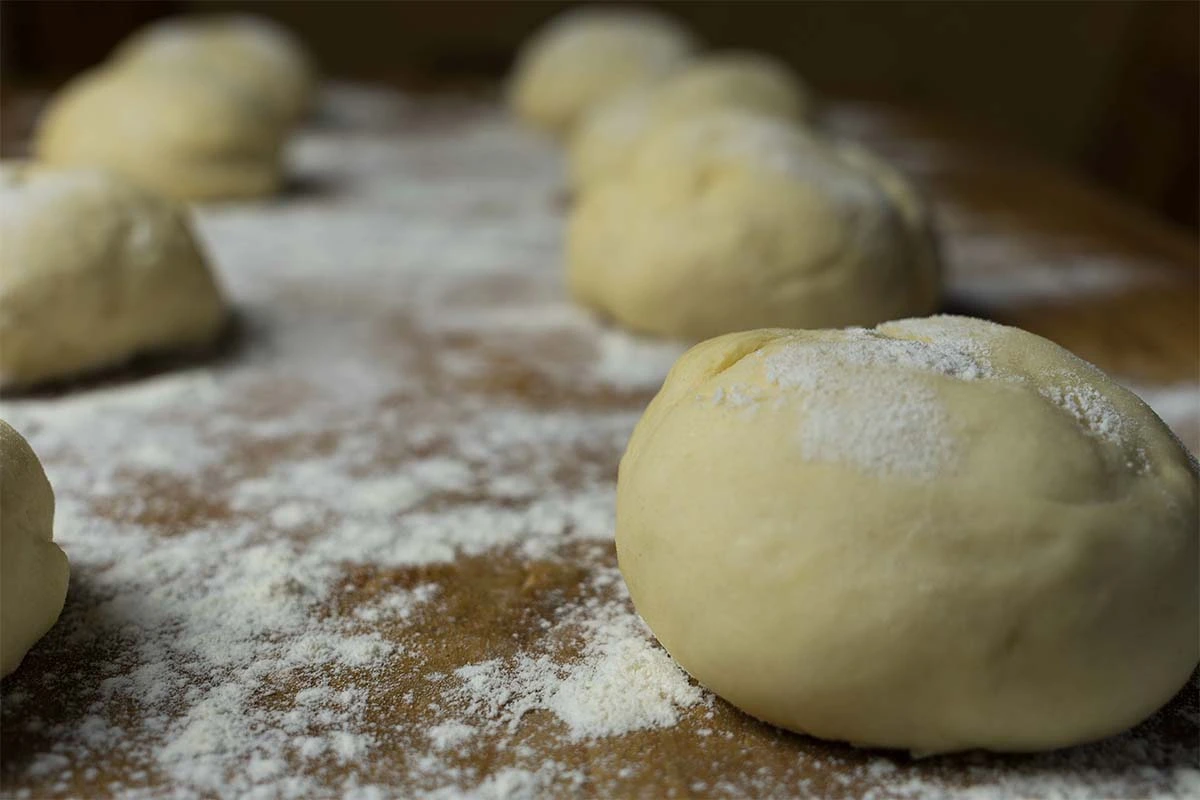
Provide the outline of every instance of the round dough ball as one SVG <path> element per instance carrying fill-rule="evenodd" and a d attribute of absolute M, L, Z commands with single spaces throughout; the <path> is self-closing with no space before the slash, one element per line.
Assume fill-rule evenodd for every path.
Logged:
<path fill-rule="evenodd" d="M 118 68 L 146 70 L 178 69 L 212 74 L 243 89 L 263 104 L 286 125 L 298 121 L 311 105 L 315 88 L 315 71 L 305 49 L 292 34 L 272 20 L 248 14 L 231 14 L 170 18 L 145 27 L 125 40 L 110 59 Z"/>
<path fill-rule="evenodd" d="M 650 10 L 612 7 L 578 9 L 559 15 L 530 38 L 519 52 L 510 81 L 509 100 L 519 117 L 531 125 L 561 137 L 566 135 L 588 109 L 637 85 L 662 79 L 686 60 L 696 48 L 694 37 L 672 20 Z"/>
<path fill-rule="evenodd" d="M 775 725 L 829 739 L 929 753 L 977 748 L 1017 752 L 1055 748 L 1106 737 L 1145 719 L 1185 684 L 1198 660 L 1198 466 L 1148 407 L 1097 369 L 1046 340 L 1016 329 L 968 318 L 934 317 L 841 331 L 760 330 L 722 336 L 694 347 L 680 359 L 636 428 L 619 468 L 616 540 L 619 562 L 637 609 L 666 649 L 701 683 L 743 710 Z"/>
<path fill-rule="evenodd" d="M 641 86 L 625 91 L 597 106 L 584 115 L 569 140 L 567 154 L 569 183 L 574 193 L 580 195 L 603 182 L 622 175 L 628 168 L 634 148 L 652 127 L 656 98 L 662 84 Z"/>
<path fill-rule="evenodd" d="M 836 147 L 784 121 L 741 112 L 723 111 L 690 117 L 657 130 L 639 145 L 622 180 L 605 182 L 584 194 L 569 215 L 567 249 L 568 283 L 574 298 L 638 332 L 695 339 L 764 326 L 817 328 L 864 324 L 934 311 L 940 295 L 940 270 L 927 215 L 917 195 L 899 174 L 861 151 Z"/>
<path fill-rule="evenodd" d="M 15 670 L 27 652 L 56 623 L 65 602 L 69 573 L 68 558 L 53 541 L 54 494 L 37 457 L 24 438 L 4 421 L 0 419 L 0 678 Z"/>
<path fill-rule="evenodd" d="M 195 347 L 213 342 L 224 326 L 226 311 L 219 289 L 196 243 L 182 208 L 105 171 L 6 165 L 0 169 L 0 342 L 0 386 L 26 386 L 113 366 L 145 352 Z"/>
<path fill-rule="evenodd" d="M 801 122 L 812 114 L 813 106 L 812 93 L 798 76 L 776 59 L 761 54 L 733 52 L 704 57 L 694 61 L 660 83 L 631 90 L 600 104 L 584 116 L 571 138 L 569 156 L 572 186 L 579 192 L 626 170 L 637 142 L 658 127 L 704 112 L 723 109 L 737 109 Z"/>
<path fill-rule="evenodd" d="M 198 201 L 261 197 L 275 193 L 281 179 L 281 152 L 285 131 L 273 115 L 244 90 L 206 73 L 166 67 L 158 71 L 101 69 L 82 74 L 58 92 L 40 119 L 33 144 L 38 159 L 51 165 L 105 167 L 171 198 Z"/>
<path fill-rule="evenodd" d="M 695 62 L 671 77 L 663 84 L 657 111 L 660 120 L 667 121 L 710 109 L 733 107 L 787 119 L 802 120 L 812 115 L 814 103 L 811 90 L 787 65 L 777 59 L 760 53 L 746 52 L 729 52 L 708 56 Z"/>

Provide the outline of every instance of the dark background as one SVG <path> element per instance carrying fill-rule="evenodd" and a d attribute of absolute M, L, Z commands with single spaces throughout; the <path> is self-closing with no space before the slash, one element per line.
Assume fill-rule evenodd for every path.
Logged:
<path fill-rule="evenodd" d="M 687 23 L 713 46 L 762 49 L 788 60 L 823 93 L 892 102 L 961 118 L 1006 135 L 1185 226 L 1197 228 L 1200 181 L 1198 122 L 1200 107 L 1200 2 L 1001 2 L 653 2 Z M 571 3 L 482 1 L 387 2 L 168 0 L 5 0 L 0 3 L 0 76 L 5 87 L 51 86 L 80 69 L 99 62 L 120 39 L 141 24 L 162 16 L 193 11 L 246 10 L 271 16 L 293 29 L 307 43 L 327 75 L 427 86 L 502 77 L 517 45 L 535 26 Z"/>

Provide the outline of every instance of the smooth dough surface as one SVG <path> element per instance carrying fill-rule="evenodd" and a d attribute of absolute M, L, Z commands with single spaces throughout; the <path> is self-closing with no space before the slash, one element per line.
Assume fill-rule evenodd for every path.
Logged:
<path fill-rule="evenodd" d="M 528 124 L 564 138 L 588 110 L 627 89 L 662 79 L 686 61 L 697 47 L 694 38 L 677 23 L 658 13 L 643 9 L 600 6 L 569 11 L 554 18 L 528 40 L 519 53 L 509 82 L 509 100 L 518 116 Z"/>
<path fill-rule="evenodd" d="M 802 122 L 811 116 L 814 106 L 813 93 L 794 72 L 776 59 L 757 53 L 730 52 L 700 57 L 662 81 L 623 92 L 590 110 L 577 127 L 569 142 L 569 164 L 572 187 L 577 191 L 584 191 L 602 181 L 620 176 L 627 167 L 638 142 L 657 128 L 700 113 L 723 109 L 736 109 Z"/>
<path fill-rule="evenodd" d="M 0 168 L 0 346 L 0 386 L 24 387 L 116 365 L 140 353 L 201 346 L 214 340 L 223 328 L 227 313 L 218 287 L 192 234 L 183 208 L 104 171 L 7 164 Z"/>
<path fill-rule="evenodd" d="M 719 111 L 683 119 L 656 131 L 638 146 L 624 178 L 604 183 L 584 193 L 569 213 L 567 241 L 568 285 L 575 299 L 631 329 L 657 335 L 695 339 L 766 326 L 817 328 L 867 324 L 934 311 L 940 296 L 940 263 L 924 203 L 902 176 L 864 151 L 835 146 L 788 122 L 740 111 Z"/>
<path fill-rule="evenodd" d="M 54 494 L 38 459 L 24 438 L 4 421 L 0 419 L 0 678 L 16 670 L 27 651 L 56 623 L 65 602 L 69 573 L 67 557 L 53 541 Z"/>
<path fill-rule="evenodd" d="M 39 161 L 60 166 L 104 167 L 171 198 L 201 201 L 263 197 L 274 193 L 281 182 L 281 152 L 287 129 L 252 94 L 217 76 L 177 65 L 165 65 L 160 69 L 116 69 L 102 67 L 76 77 L 54 96 L 39 121 L 33 147 Z"/>
<path fill-rule="evenodd" d="M 637 426 L 619 468 L 616 539 L 619 563 L 637 609 L 669 652 L 700 682 L 741 709 L 772 724 L 829 739 L 929 753 L 979 748 L 1013 752 L 1049 749 L 1099 739 L 1143 721 L 1185 685 L 1197 663 L 1200 600 L 1196 463 L 1148 407 L 1097 369 L 1048 341 L 1016 329 L 965 317 L 934 317 L 841 331 L 760 330 L 723 336 L 697 345 L 680 359 Z"/>
<path fill-rule="evenodd" d="M 226 14 L 169 18 L 142 28 L 123 42 L 110 58 L 118 68 L 143 70 L 180 69 L 209 73 L 244 90 L 263 103 L 284 123 L 296 122 L 311 105 L 315 86 L 315 71 L 305 49 L 292 34 L 272 20 L 248 14 Z"/>

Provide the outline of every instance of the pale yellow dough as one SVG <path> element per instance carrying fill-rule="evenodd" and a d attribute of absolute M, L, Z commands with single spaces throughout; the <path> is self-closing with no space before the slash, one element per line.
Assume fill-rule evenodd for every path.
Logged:
<path fill-rule="evenodd" d="M 522 47 L 510 77 L 508 92 L 510 104 L 523 122 L 559 137 L 566 137 L 588 110 L 632 87 L 660 80 L 683 64 L 697 47 L 694 38 L 676 22 L 650 10 L 601 6 L 573 10 L 557 16 L 536 33 Z"/>
<path fill-rule="evenodd" d="M 756 718 L 827 739 L 927 753 L 972 749 L 1034 752 L 1108 737 L 1145 719 L 1184 686 L 1197 663 L 1200 598 L 1197 465 L 1148 406 L 1095 368 L 1041 337 L 979 320 L 935 316 L 843 331 L 758 330 L 724 336 L 699 344 L 681 358 L 638 424 L 619 467 L 616 540 L 619 562 L 636 607 L 667 650 L 701 683 Z"/>
<path fill-rule="evenodd" d="M 111 56 L 110 62 L 121 69 L 149 70 L 179 69 L 210 75 L 244 90 L 264 105 L 285 124 L 297 122 L 311 105 L 315 88 L 315 70 L 304 48 L 291 33 L 269 19 L 246 14 L 176 16 L 147 26 L 127 38 Z"/>
<path fill-rule="evenodd" d="M 104 167 L 171 198 L 204 201 L 263 197 L 274 193 L 282 180 L 281 154 L 287 129 L 253 94 L 219 77 L 179 65 L 165 65 L 160 69 L 124 69 L 102 67 L 78 76 L 55 95 L 39 121 L 33 147 L 38 160 L 58 166 Z"/>
<path fill-rule="evenodd" d="M 576 128 L 569 142 L 569 163 L 572 188 L 579 193 L 605 180 L 619 178 L 627 168 L 639 141 L 657 128 L 700 113 L 724 109 L 742 110 L 802 122 L 812 115 L 814 104 L 812 91 L 786 65 L 770 57 L 755 53 L 730 52 L 700 57 L 661 82 L 638 87 L 622 93 L 592 109 Z"/>
<path fill-rule="evenodd" d="M 68 558 L 53 540 L 54 494 L 37 457 L 23 437 L 5 422 L 0 419 L 0 677 L 6 676 L 16 669 L 28 651 L 56 622 L 64 605 L 69 575 Z"/>
<path fill-rule="evenodd" d="M 661 127 L 639 144 L 626 174 L 584 193 L 569 213 L 567 241 L 568 285 L 575 299 L 635 331 L 694 340 L 763 326 L 824 327 L 874 323 L 934 311 L 940 296 L 940 266 L 927 211 L 918 195 L 901 175 L 863 151 L 834 145 L 786 121 L 728 109 L 695 116 Z"/>
<path fill-rule="evenodd" d="M 140 353 L 205 345 L 220 335 L 227 311 L 217 285 L 191 232 L 184 210 L 174 203 L 150 193 L 113 174 L 98 170 L 6 164 L 0 170 L 0 387 L 24 387 L 116 365 Z"/>

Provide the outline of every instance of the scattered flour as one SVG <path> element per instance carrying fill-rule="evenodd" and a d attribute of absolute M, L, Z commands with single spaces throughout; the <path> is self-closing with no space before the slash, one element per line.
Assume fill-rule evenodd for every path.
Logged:
<path fill-rule="evenodd" d="M 5 400 L 1 414 L 28 437 L 45 463 L 57 496 L 56 536 L 73 562 L 71 598 L 45 648 L 58 656 L 5 682 L 4 728 L 38 732 L 45 744 L 26 765 L 9 764 L 5 785 L 22 775 L 78 780 L 89 763 L 119 757 L 139 766 L 107 790 L 128 797 L 147 796 L 151 773 L 168 781 L 175 796 L 302 797 L 325 791 L 324 762 L 347 766 L 353 791 L 371 796 L 371 781 L 354 778 L 379 750 L 404 749 L 368 723 L 381 669 L 421 652 L 405 635 L 436 609 L 442 590 L 436 582 L 380 588 L 341 611 L 353 591 L 347 569 L 410 569 L 490 552 L 515 552 L 528 559 L 556 559 L 571 542 L 612 541 L 611 471 L 645 399 L 609 411 L 581 412 L 497 404 L 449 374 L 438 311 L 421 301 L 514 265 L 545 264 L 556 250 L 558 225 L 546 196 L 546 160 L 512 128 L 487 124 L 446 145 L 439 134 L 396 142 L 385 136 L 348 149 L 339 135 L 311 134 L 298 142 L 299 171 L 355 191 L 331 206 L 302 199 L 268 206 L 227 206 L 198 211 L 197 226 L 247 327 L 235 356 L 223 362 L 49 396 Z M 524 325 L 554 333 L 566 321 L 591 333 L 600 329 L 560 298 L 484 326 L 491 336 Z M 546 768 L 462 777 L 449 796 L 509 797 L 545 784 Z M 486 162 L 495 187 L 443 181 L 440 196 L 396 187 L 395 175 L 429 167 L 471 170 Z M 68 695 L 91 711 L 84 717 L 41 718 L 35 687 L 61 681 L 78 688 Z M 428 789 L 454 772 L 436 759 L 397 767 Z M 583 372 L 620 380 L 624 373 L 598 350 Z M 644 377 L 662 366 L 658 357 L 647 370 L 633 351 L 626 367 Z M 449 749 L 464 732 L 443 727 L 436 742 Z M 650 650 L 644 630 L 628 628 L 629 641 Z M 415 331 L 408 339 L 389 331 L 397 323 Z M 579 372 L 548 374 L 548 380 L 572 380 Z"/>
<path fill-rule="evenodd" d="M 930 479 L 952 466 L 957 448 L 945 409 L 933 385 L 920 376 L 936 375 L 966 381 L 986 379 L 1029 385 L 1027 376 L 1018 370 L 993 368 L 989 354 L 992 339 L 1004 329 L 991 323 L 966 325 L 962 319 L 944 316 L 887 323 L 875 330 L 847 329 L 831 341 L 791 341 L 762 358 L 766 379 L 779 387 L 803 391 L 800 446 L 806 458 L 819 461 L 850 464 L 863 471 Z M 1104 393 L 1089 383 L 1095 368 L 1079 360 L 1077 368 L 1037 376 L 1037 393 L 1072 417 L 1083 431 L 1118 447 L 1129 447 L 1131 469 L 1142 470 L 1148 466 L 1146 453 L 1137 445 L 1136 429 Z M 712 399 L 735 407 L 756 406 L 762 399 L 761 390 L 737 385 L 717 390 Z M 1165 407 L 1180 404 L 1172 393 L 1159 402 Z M 1200 406 L 1194 406 L 1190 413 L 1200 417 Z M 917 338 L 892 338 L 896 334 Z"/>
<path fill-rule="evenodd" d="M 702 702 L 703 694 L 653 639 L 639 618 L 628 613 L 627 595 L 608 602 L 590 602 L 568 609 L 557 625 L 581 631 L 585 638 L 579 655 L 564 663 L 547 654 L 534 656 L 526 654 L 510 661 L 496 659 L 460 667 L 455 674 L 463 683 L 451 691 L 450 702 L 463 707 L 472 718 L 515 731 L 525 715 L 536 710 L 550 711 L 565 726 L 568 736 L 575 740 L 617 735 L 643 729 L 672 726 L 679 720 L 679 710 Z M 618 576 L 607 576 L 611 586 L 620 581 Z"/>
<path fill-rule="evenodd" d="M 971 381 L 991 375 L 990 367 L 973 341 L 956 339 L 931 342 L 894 338 L 866 329 L 849 329 L 832 341 L 791 341 L 763 358 L 765 375 L 776 386 L 804 391 L 800 444 L 806 458 L 819 461 L 850 464 L 866 472 L 903 475 L 923 479 L 933 478 L 954 461 L 955 447 L 946 412 L 935 390 L 917 376 L 931 374 Z"/>
<path fill-rule="evenodd" d="M 996 236 L 965 239 L 948 255 L 966 267 L 951 274 L 949 289 L 952 295 L 967 301 L 983 301 L 991 308 L 1005 308 L 1033 303 L 1058 304 L 1077 301 L 1082 297 L 1110 296 L 1133 287 L 1152 286 L 1163 282 L 1164 273 L 1146 268 L 1138 263 L 1104 256 L 1092 256 L 1082 259 L 1073 254 L 1064 254 L 1059 261 L 1049 260 L 1043 252 L 1013 243 L 1011 237 Z"/>
<path fill-rule="evenodd" d="M 598 337 L 599 354 L 592 375 L 604 384 L 634 390 L 658 390 L 674 362 L 688 349 L 685 343 L 641 338 L 617 329 L 606 329 Z"/>
<path fill-rule="evenodd" d="M 1124 418 L 1106 396 L 1094 387 L 1083 383 L 1072 383 L 1069 376 L 1064 376 L 1062 381 L 1042 389 L 1042 394 L 1065 411 L 1090 433 L 1109 442 L 1118 444 L 1122 442 L 1125 436 L 1127 426 Z"/>
<path fill-rule="evenodd" d="M 885 394 L 866 391 L 860 393 L 827 391 L 807 396 L 800 438 L 800 447 L 806 459 L 820 462 L 849 464 L 868 473 L 905 476 L 916 479 L 933 479 L 951 465 L 956 454 L 955 441 L 949 429 L 949 418 L 934 389 L 909 379 L 895 378 Z"/>
<path fill-rule="evenodd" d="M 679 349 L 602 329 L 561 297 L 561 215 L 553 200 L 561 173 L 545 147 L 508 125 L 488 103 L 422 101 L 360 93 L 327 104 L 327 129 L 305 133 L 294 143 L 293 166 L 315 189 L 274 203 L 199 209 L 197 227 L 244 319 L 246 333 L 235 352 L 215 363 L 89 387 L 68 394 L 5 400 L 0 415 L 28 436 L 57 491 L 56 535 L 72 561 L 72 586 L 62 620 L 4 685 L 2 793 L 17 797 L 59 796 L 297 798 L 319 796 L 507 799 L 620 793 L 592 773 L 539 752 L 523 737 L 545 725 L 599 765 L 625 733 L 645 736 L 672 725 L 704 747 L 733 735 L 721 725 L 722 706 L 688 680 L 634 616 L 611 559 L 615 464 L 645 402 Z M 1200 782 L 1194 754 L 1153 725 L 1095 746 L 1018 762 L 957 763 L 960 788 L 947 789 L 950 771 L 753 732 L 712 780 L 688 782 L 693 793 L 731 797 L 787 795 L 872 798 L 1193 797 Z M 491 657 L 436 670 L 425 666 L 454 622 L 441 576 L 462 558 L 506 556 L 579 569 L 583 599 L 554 601 L 549 617 L 532 621 L 529 641 Z M 869 371 L 886 355 L 969 380 L 988 371 L 979 356 L 869 345 L 858 366 Z M 1138 390 L 1173 426 L 1197 423 L 1194 386 Z M 379 710 L 395 707 L 425 708 L 433 718 L 422 725 L 379 725 Z M 652 758 L 611 767 L 613 780 L 658 776 L 659 764 Z M 788 746 L 786 778 L 754 765 L 757 753 Z M 487 294 L 495 279 L 523 276 L 522 296 L 500 301 Z M 611 404 L 572 404 L 578 387 L 616 389 Z M 902 439 L 933 421 L 900 416 L 884 432 Z M 779 381 L 809 381 L 803 359 L 776 365 Z M 506 396 L 499 360 L 516 366 L 525 392 Z M 1167 727 L 1196 724 L 1194 707 L 1170 711 Z M 935 438 L 915 467 L 925 469 L 942 444 Z M 413 126 L 374 134 L 348 125 Z M 585 345 L 555 359 L 553 342 Z"/>

